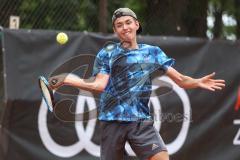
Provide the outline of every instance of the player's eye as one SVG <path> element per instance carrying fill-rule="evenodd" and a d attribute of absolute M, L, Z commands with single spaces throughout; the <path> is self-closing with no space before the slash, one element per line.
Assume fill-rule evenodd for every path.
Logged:
<path fill-rule="evenodd" d="M 122 26 L 122 24 L 117 24 L 116 26 L 117 28 L 121 28 Z"/>
<path fill-rule="evenodd" d="M 128 25 L 132 23 L 132 21 L 127 21 L 126 24 L 128 24 Z"/>

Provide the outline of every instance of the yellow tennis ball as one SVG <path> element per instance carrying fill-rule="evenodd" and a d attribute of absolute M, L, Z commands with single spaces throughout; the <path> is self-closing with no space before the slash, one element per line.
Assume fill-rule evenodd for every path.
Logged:
<path fill-rule="evenodd" d="M 62 32 L 61 32 L 57 34 L 56 39 L 59 44 L 63 45 L 63 44 L 67 43 L 68 39 L 68 37 L 66 33 Z"/>

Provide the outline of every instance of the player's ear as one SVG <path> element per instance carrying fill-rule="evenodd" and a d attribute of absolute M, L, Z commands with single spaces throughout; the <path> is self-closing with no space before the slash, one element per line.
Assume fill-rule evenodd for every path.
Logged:
<path fill-rule="evenodd" d="M 136 21 L 135 19 L 135 23 L 137 27 L 137 31 L 139 29 L 140 25 L 137 19 Z"/>
<path fill-rule="evenodd" d="M 113 30 L 115 34 L 116 32 L 115 27 L 113 25 Z"/>

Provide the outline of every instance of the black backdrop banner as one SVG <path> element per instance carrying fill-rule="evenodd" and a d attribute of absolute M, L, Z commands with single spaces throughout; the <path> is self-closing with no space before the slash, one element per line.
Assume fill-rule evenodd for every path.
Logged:
<path fill-rule="evenodd" d="M 97 52 L 108 42 L 117 42 L 116 36 L 84 32 L 66 32 L 70 38 L 66 45 L 57 45 L 56 38 L 57 31 L 29 30 L 12 30 L 4 29 L 2 43 L 4 79 L 4 112 L 1 123 L 1 160 L 40 160 L 44 159 L 53 160 L 61 160 L 65 159 L 74 160 L 80 159 L 89 160 L 99 159 L 100 151 L 99 136 L 99 124 L 96 118 L 91 112 L 84 115 L 84 121 L 77 119 L 80 113 L 95 110 L 98 104 L 98 96 L 69 87 L 64 87 L 55 93 L 56 98 L 59 102 L 59 107 L 55 114 L 49 112 L 42 100 L 37 80 L 40 75 L 48 77 L 55 74 L 72 72 L 81 76 L 90 77 L 92 69 L 93 61 Z M 182 37 L 138 36 L 138 42 L 159 46 L 168 56 L 176 59 L 175 68 L 182 73 L 197 78 L 216 71 L 216 78 L 226 79 L 226 87 L 221 91 L 212 92 L 200 89 L 185 90 L 177 86 L 166 76 L 156 76 L 156 80 L 160 80 L 166 82 L 172 86 L 172 90 L 159 96 L 151 96 L 150 106 L 155 118 L 155 125 L 166 143 L 171 159 L 186 160 L 240 160 L 240 154 L 240 43 L 222 40 L 215 40 L 211 41 L 203 39 Z M 133 152 L 127 143 L 126 150 L 130 159 L 135 159 Z"/>

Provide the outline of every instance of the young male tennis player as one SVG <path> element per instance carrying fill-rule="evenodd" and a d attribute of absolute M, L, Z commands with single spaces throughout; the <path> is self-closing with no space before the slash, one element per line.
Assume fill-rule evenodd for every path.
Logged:
<path fill-rule="evenodd" d="M 137 43 L 136 35 L 143 31 L 135 13 L 128 8 L 119 8 L 113 13 L 112 20 L 113 29 L 121 43 L 111 44 L 104 47 L 97 55 L 95 62 L 93 73 L 96 79 L 92 82 L 88 82 L 82 79 L 71 76 L 67 76 L 63 81 L 59 81 L 53 88 L 63 85 L 69 85 L 90 91 L 97 91 L 102 92 L 100 101 L 99 114 L 98 118 L 101 123 L 101 160 L 123 160 L 125 152 L 124 147 L 127 140 L 134 151 L 139 158 L 145 160 L 168 160 L 169 156 L 165 145 L 161 137 L 154 127 L 152 117 L 150 116 L 148 104 L 151 92 L 151 87 L 150 74 L 157 69 L 161 70 L 182 88 L 203 88 L 211 91 L 220 90 L 225 86 L 225 80 L 217 80 L 213 79 L 215 73 L 213 73 L 198 79 L 191 78 L 180 73 L 173 68 L 174 60 L 167 57 L 163 51 L 157 46 Z M 57 76 L 51 78 L 59 78 Z"/>

